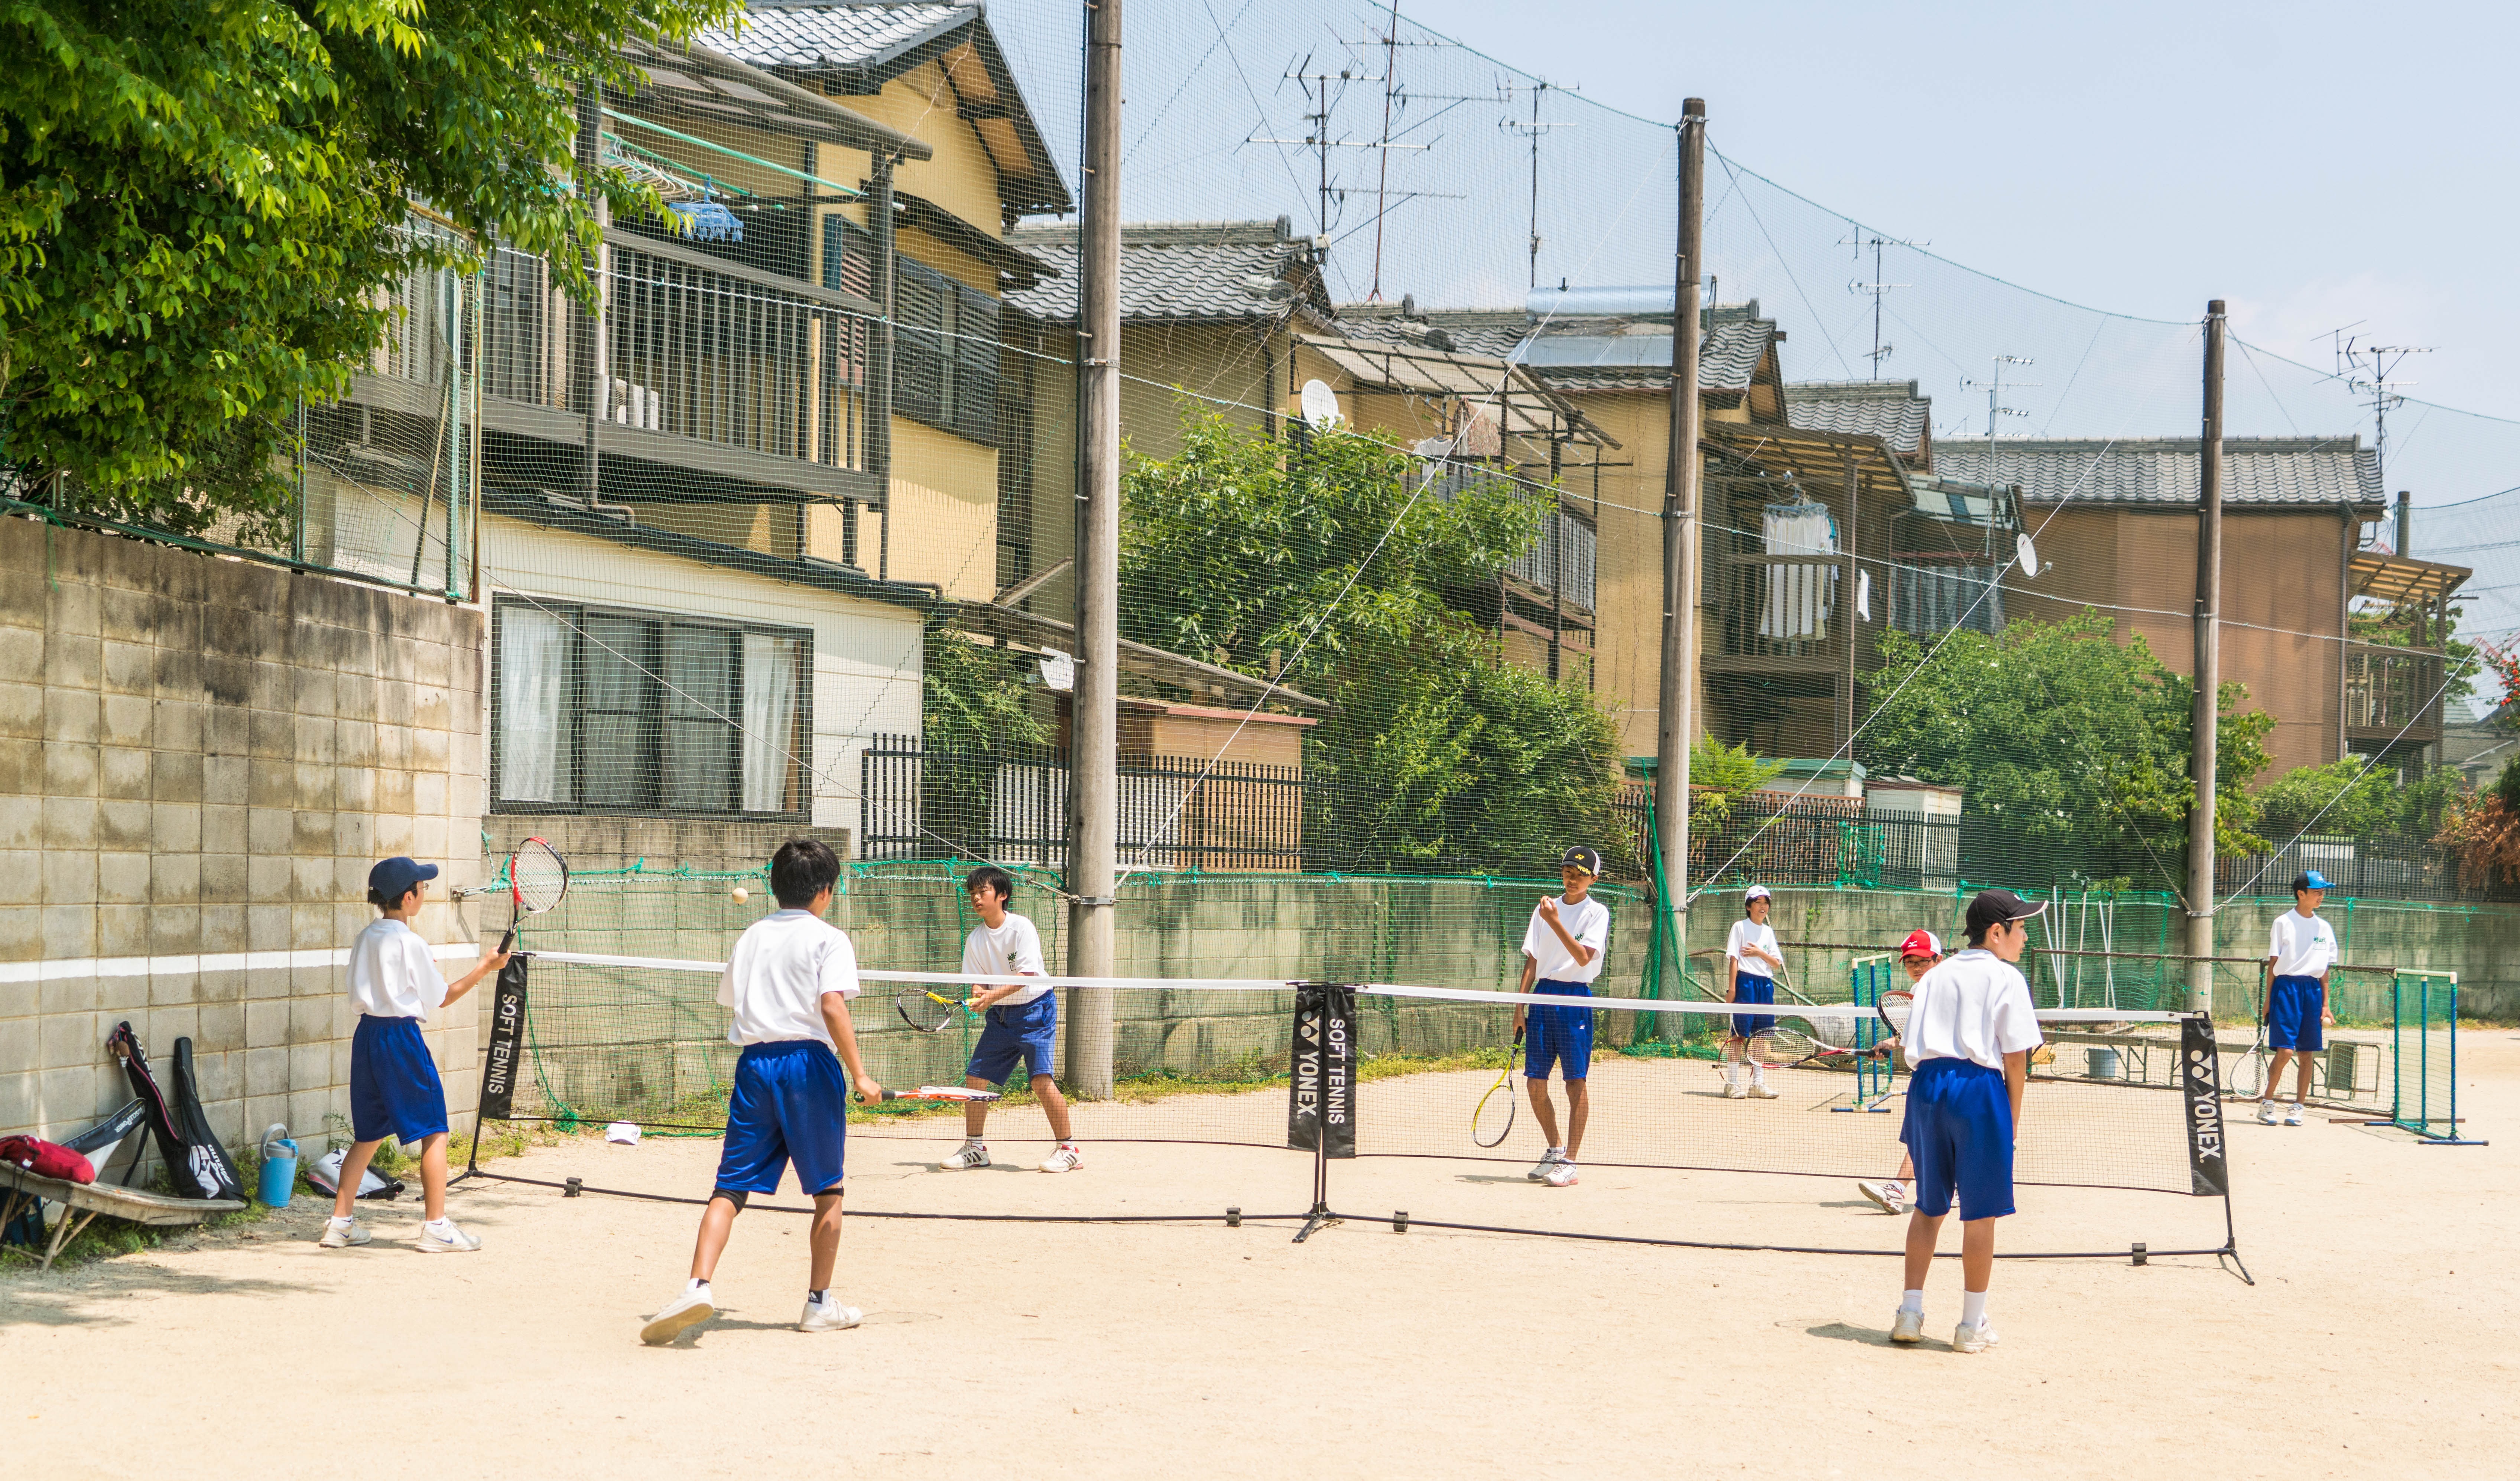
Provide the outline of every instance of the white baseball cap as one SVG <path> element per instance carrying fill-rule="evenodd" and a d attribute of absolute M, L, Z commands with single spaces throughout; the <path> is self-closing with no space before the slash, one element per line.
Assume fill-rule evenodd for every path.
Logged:
<path fill-rule="evenodd" d="M 1772 898 L 1770 890 L 1765 885 L 1753 884 L 1746 892 L 1744 898 L 1745 905 L 1751 901 Z"/>

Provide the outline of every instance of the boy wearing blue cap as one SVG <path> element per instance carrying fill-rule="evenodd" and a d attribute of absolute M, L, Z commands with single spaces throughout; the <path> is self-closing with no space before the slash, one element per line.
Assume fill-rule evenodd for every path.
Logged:
<path fill-rule="evenodd" d="M 2256 1118 L 2265 1125 L 2278 1124 L 2274 1096 L 2288 1062 L 2299 1062 L 2295 1097 L 2281 1123 L 2292 1126 L 2304 1125 L 2304 1102 L 2311 1091 L 2314 1073 L 2313 1055 L 2323 1048 L 2323 1027 L 2334 1023 L 2327 1002 L 2326 978 L 2338 953 L 2332 928 L 2316 915 L 2329 881 L 2313 870 L 2299 875 L 2293 884 L 2297 906 L 2277 918 L 2272 926 L 2269 956 L 2264 964 L 2267 1042 L 2272 1053 Z"/>
<path fill-rule="evenodd" d="M 379 862 L 370 873 L 368 898 L 382 914 L 353 941 L 348 964 L 349 992 L 362 1013 L 353 1039 L 350 1087 L 354 1143 L 340 1170 L 335 1212 L 319 1241 L 325 1249 L 366 1244 L 372 1236 L 353 1217 L 353 1199 L 373 1154 L 388 1136 L 420 1144 L 426 1221 L 417 1247 L 422 1252 L 470 1252 L 481 1247 L 478 1238 L 459 1229 L 446 1215 L 448 1116 L 440 1078 L 420 1027 L 432 1011 L 459 1000 L 509 959 L 495 950 L 452 985 L 439 972 L 429 946 L 410 924 L 424 901 L 426 882 L 438 875 L 436 867 L 399 856 Z"/>

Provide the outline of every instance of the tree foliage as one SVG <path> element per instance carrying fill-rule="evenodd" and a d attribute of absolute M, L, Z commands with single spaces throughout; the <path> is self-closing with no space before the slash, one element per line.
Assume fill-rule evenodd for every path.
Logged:
<path fill-rule="evenodd" d="M 737 7 L 725 0 L 0 0 L 0 458 L 30 487 L 61 475 L 81 507 L 188 532 L 230 513 L 270 523 L 286 499 L 272 464 L 288 446 L 294 405 L 341 395 L 352 365 L 387 332 L 378 291 L 449 249 L 399 232 L 408 196 L 422 199 L 477 240 L 494 234 L 552 260 L 575 284 L 599 236 L 590 202 L 571 190 L 577 89 L 600 82 L 633 87 L 638 73 L 618 52 L 624 40 L 682 36 Z M 622 210 L 648 199 L 623 177 L 594 183 Z"/>
<path fill-rule="evenodd" d="M 2269 784 L 2258 795 L 2261 832 L 2280 844 L 2302 834 L 2430 836 L 2461 800 L 2464 790 L 2457 772 L 2445 768 L 2430 768 L 2409 782 L 2403 780 L 2396 767 L 2371 765 L 2363 756 L 2349 756 L 2327 765 L 2297 768 Z"/>
<path fill-rule="evenodd" d="M 1125 478 L 1120 615 L 1125 636 L 1259 676 L 1272 673 L 1336 706 L 1308 740 L 1307 849 L 1349 869 L 1544 872 L 1569 841 L 1604 839 L 1621 774 L 1610 721 L 1588 692 L 1504 660 L 1495 634 L 1448 602 L 1448 594 L 1486 583 L 1533 545 L 1548 506 L 1504 483 L 1473 483 L 1446 496 L 1424 486 L 1416 458 L 1378 436 L 1335 429 L 1291 449 L 1196 411 L 1185 413 L 1181 452 L 1166 461 L 1132 457 Z"/>
<path fill-rule="evenodd" d="M 1992 822 L 2059 865 L 2095 876 L 2178 871 L 2192 789 L 2188 776 L 2193 685 L 2161 664 L 2140 636 L 2119 644 L 2112 619 L 2091 610 L 2057 622 L 2015 620 L 1995 637 L 1962 630 L 1939 636 L 1930 649 L 1903 632 L 1885 633 L 1858 755 L 1874 774 L 1910 776 L 1963 789 L 1966 813 Z M 2266 844 L 2252 830 L 2259 812 L 2246 787 L 2269 762 L 2265 741 L 2273 720 L 2261 711 L 2240 712 L 2245 687 L 2226 683 L 2220 695 L 2217 848 L 2235 853 L 2261 852 Z"/>
<path fill-rule="evenodd" d="M 1028 686 L 1013 659 L 941 624 L 932 622 L 925 631 L 922 677 L 922 743 L 927 750 L 945 752 L 988 752 L 1008 746 L 1039 746 L 1049 744 L 1053 735 L 1031 713 Z"/>

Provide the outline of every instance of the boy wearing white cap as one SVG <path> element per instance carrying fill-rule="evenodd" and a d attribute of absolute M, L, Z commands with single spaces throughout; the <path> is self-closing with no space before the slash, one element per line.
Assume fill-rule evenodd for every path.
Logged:
<path fill-rule="evenodd" d="M 1745 918 L 1732 924 L 1726 949 L 1727 1002 L 1738 1004 L 1772 1005 L 1775 1001 L 1775 974 L 1784 968 L 1779 944 L 1767 920 L 1773 904 L 1767 886 L 1753 884 L 1744 895 Z M 1721 1063 L 1727 1099 L 1776 1099 L 1777 1093 L 1765 1082 L 1764 1067 L 1751 1053 L 1751 1041 L 1772 1032 L 1776 1017 L 1766 1014 L 1733 1014 Z M 1737 1069 L 1746 1062 L 1750 1073 L 1746 1087 L 1740 1080 Z"/>

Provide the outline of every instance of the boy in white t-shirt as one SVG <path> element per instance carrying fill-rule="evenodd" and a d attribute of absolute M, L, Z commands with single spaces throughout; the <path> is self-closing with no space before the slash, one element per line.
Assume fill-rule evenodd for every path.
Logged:
<path fill-rule="evenodd" d="M 1732 923 L 1726 950 L 1727 1002 L 1770 1005 L 1775 1002 L 1776 975 L 1784 967 L 1778 941 L 1768 921 L 1773 900 L 1766 886 L 1753 884 L 1744 895 L 1744 918 Z M 1733 1014 L 1720 1063 L 1727 1099 L 1775 1099 L 1777 1094 L 1764 1079 L 1764 1065 L 1752 1054 L 1752 1042 L 1774 1030 L 1775 1016 L 1765 1014 Z M 1739 1077 L 1739 1068 L 1745 1063 L 1750 1071 L 1746 1086 Z"/>
<path fill-rule="evenodd" d="M 1904 1296 L 1889 1338 L 1894 1344 L 1922 1340 L 1923 1297 L 1941 1227 L 1957 1195 L 1962 1224 L 1963 1313 L 1951 1344 L 1958 1353 L 1982 1353 L 1999 1340 L 1985 1314 L 1995 1252 L 1995 1221 L 2014 1212 L 2012 1176 L 2016 1131 L 2031 1052 L 2044 1042 L 2026 981 L 2016 965 L 2027 944 L 2027 920 L 2044 911 L 2007 891 L 1988 889 L 1973 899 L 1966 913 L 1967 948 L 1926 971 L 1915 983 L 1902 1046 L 1912 1068 L 1901 1139 L 1914 1167 L 1913 1207 L 1906 1242 Z"/>
<path fill-rule="evenodd" d="M 796 1329 L 812 1333 L 857 1325 L 862 1314 L 830 1295 L 842 1223 L 842 1182 L 849 1085 L 865 1100 L 879 1100 L 882 1088 L 864 1072 L 847 1005 L 860 991 L 854 949 L 847 935 L 821 918 L 832 902 L 840 865 L 831 847 L 816 839 L 790 839 L 772 858 L 771 885 L 781 909 L 748 926 L 735 946 L 721 980 L 717 1001 L 734 1011 L 729 1040 L 743 1047 L 738 1061 L 721 1159 L 700 1224 L 688 1287 L 643 1325 L 642 1341 L 658 1346 L 715 1315 L 711 1279 L 737 1217 L 752 1194 L 772 1194 L 791 1160 L 801 1189 L 813 1197 L 809 1292 Z"/>
<path fill-rule="evenodd" d="M 1081 1148 L 1073 1139 L 1068 1107 L 1052 1073 L 1058 1018 L 1058 997 L 1046 982 L 1041 985 L 999 984 L 977 989 L 968 1006 L 985 1015 L 985 1028 L 967 1064 L 966 1087 L 977 1090 L 1003 1086 L 1018 1062 L 1025 1065 L 1030 1086 L 1058 1144 L 1038 1171 L 1060 1174 L 1081 1167 Z M 1008 911 L 1014 879 L 1003 869 L 985 865 L 968 875 L 965 888 L 981 921 L 966 938 L 962 969 L 979 976 L 1047 976 L 1038 931 L 1029 919 Z M 991 1166 L 983 1137 L 988 1103 L 974 1100 L 966 1106 L 967 1143 L 939 1165 L 944 1170 L 965 1170 Z"/>
<path fill-rule="evenodd" d="M 1526 1177 L 1553 1188 L 1571 1187 L 1578 1181 L 1576 1161 L 1589 1115 L 1588 1079 L 1594 1033 L 1594 1010 L 1588 1007 L 1547 1004 L 1516 1009 L 1513 1031 L 1525 1044 L 1528 1096 L 1548 1142 L 1544 1156 Z M 1566 849 L 1561 860 L 1562 897 L 1542 899 L 1534 909 L 1522 946 L 1525 961 L 1518 991 L 1555 996 L 1591 997 L 1590 986 L 1601 969 L 1610 920 L 1607 907 L 1588 894 L 1601 865 L 1598 851 L 1580 845 Z M 1552 1064 L 1558 1068 L 1565 1085 L 1568 1113 L 1564 1142 L 1547 1085 Z"/>
<path fill-rule="evenodd" d="M 2294 882 L 2295 908 L 2277 917 L 2272 926 L 2269 953 L 2261 972 L 2265 979 L 2267 1044 L 2273 1053 L 2261 1093 L 2257 1118 L 2261 1124 L 2278 1124 L 2275 1096 L 2288 1063 L 2298 1061 L 2296 1094 L 2281 1123 L 2292 1126 L 2304 1125 L 2304 1103 L 2312 1090 L 2315 1055 L 2324 1048 L 2323 1027 L 2333 1025 L 2325 981 L 2339 952 L 2330 924 L 2317 915 L 2329 881 L 2314 871 L 2301 874 Z"/>
<path fill-rule="evenodd" d="M 327 1249 L 368 1244 L 372 1237 L 354 1217 L 354 1199 L 371 1158 L 388 1136 L 420 1144 L 425 1222 L 416 1247 L 423 1252 L 471 1252 L 480 1248 L 480 1239 L 456 1226 L 446 1214 L 448 1118 L 441 1079 L 420 1027 L 436 1009 L 453 1005 L 509 959 L 494 951 L 451 985 L 440 974 L 428 943 L 410 925 L 438 868 L 399 856 L 379 862 L 370 873 L 368 899 L 382 914 L 353 940 L 348 966 L 348 990 L 361 1014 L 352 1045 L 350 1090 L 354 1141 L 340 1171 L 335 1211 L 318 1242 Z"/>

